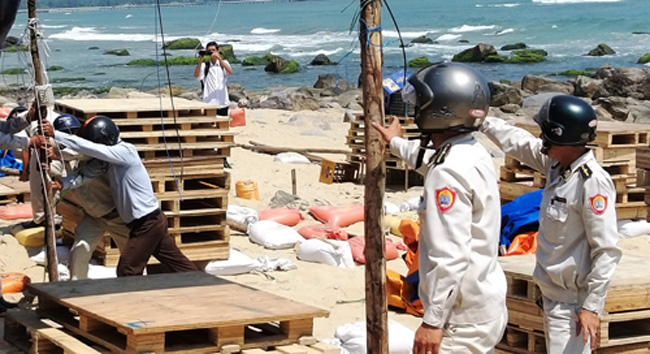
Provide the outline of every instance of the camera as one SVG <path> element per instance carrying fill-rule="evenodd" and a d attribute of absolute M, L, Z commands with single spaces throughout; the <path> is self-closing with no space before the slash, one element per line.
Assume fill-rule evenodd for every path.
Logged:
<path fill-rule="evenodd" d="M 199 56 L 207 56 L 205 55 L 210 56 L 212 53 L 212 51 L 199 50 L 201 51 L 198 52 Z"/>

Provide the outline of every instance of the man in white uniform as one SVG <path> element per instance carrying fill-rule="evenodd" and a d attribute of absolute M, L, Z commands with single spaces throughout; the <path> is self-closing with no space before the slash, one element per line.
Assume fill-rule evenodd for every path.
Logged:
<path fill-rule="evenodd" d="M 480 125 L 487 113 L 490 97 L 486 81 L 472 67 L 457 63 L 440 63 L 425 68 L 409 78 L 402 97 L 415 105 L 417 124 L 422 135 L 421 140 L 409 141 L 399 137 L 400 127 L 396 118 L 388 129 L 374 125 L 389 143 L 392 151 L 425 176 L 425 186 L 421 213 L 419 276 L 419 295 L 424 307 L 423 322 L 416 332 L 413 354 L 463 353 L 484 354 L 494 352 L 494 347 L 501 339 L 507 323 L 506 294 L 506 281 L 504 273 L 497 260 L 500 225 L 500 201 L 495 170 L 490 155 L 472 134 Z"/>
<path fill-rule="evenodd" d="M 202 93 L 203 101 L 208 104 L 218 106 L 217 115 L 222 116 L 228 116 L 228 107 L 230 103 L 227 86 L 227 79 L 233 72 L 228 61 L 222 58 L 218 46 L 216 42 L 209 42 L 206 47 L 206 54 L 210 56 L 208 61 L 204 63 L 204 56 L 200 54 L 199 59 L 194 75 L 202 84 Z"/>
<path fill-rule="evenodd" d="M 617 247 L 618 237 L 615 206 L 616 194 L 614 185 L 609 175 L 597 162 L 592 152 L 585 145 L 596 137 L 597 116 L 589 104 L 575 96 L 557 95 L 548 100 L 534 117 L 542 132 L 540 138 L 536 138 L 526 130 L 508 125 L 502 119 L 488 117 L 480 129 L 507 154 L 546 174 L 547 180 L 540 207 L 540 229 L 537 237 L 536 266 L 533 275 L 541 290 L 543 297 L 547 351 L 552 354 L 572 354 L 589 353 L 596 346 L 600 320 L 609 284 L 621 255 L 621 250 Z"/>

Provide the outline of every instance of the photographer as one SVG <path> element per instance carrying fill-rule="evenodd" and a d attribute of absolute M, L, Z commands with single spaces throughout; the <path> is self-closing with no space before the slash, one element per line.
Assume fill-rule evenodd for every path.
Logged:
<path fill-rule="evenodd" d="M 215 42 L 209 42 L 206 47 L 206 51 L 199 51 L 199 61 L 196 67 L 194 75 L 201 83 L 203 101 L 208 104 L 218 106 L 217 115 L 222 116 L 228 116 L 228 107 L 230 103 L 228 95 L 227 84 L 227 78 L 232 74 L 232 70 L 228 61 L 222 58 L 220 53 L 218 44 Z M 204 62 L 204 55 L 210 55 L 209 61 Z"/>

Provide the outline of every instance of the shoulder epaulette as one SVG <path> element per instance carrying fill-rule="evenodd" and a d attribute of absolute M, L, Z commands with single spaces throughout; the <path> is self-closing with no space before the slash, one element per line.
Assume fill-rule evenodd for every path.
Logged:
<path fill-rule="evenodd" d="M 581 175 L 583 179 L 587 179 L 591 177 L 592 175 L 592 171 L 588 166 L 587 164 L 584 164 L 579 167 L 580 175 Z"/>
<path fill-rule="evenodd" d="M 449 153 L 451 147 L 451 143 L 448 143 L 439 148 L 433 156 L 431 162 L 432 166 L 436 166 L 443 163 Z"/>

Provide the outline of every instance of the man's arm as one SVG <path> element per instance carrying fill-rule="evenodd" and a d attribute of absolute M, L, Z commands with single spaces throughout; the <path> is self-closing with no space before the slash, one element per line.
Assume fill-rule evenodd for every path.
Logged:
<path fill-rule="evenodd" d="M 134 156 L 128 148 L 122 144 L 119 144 L 111 146 L 95 143 L 77 136 L 57 131 L 55 134 L 55 140 L 69 148 L 85 155 L 110 163 L 120 165 L 125 165 L 133 163 Z"/>
<path fill-rule="evenodd" d="M 226 71 L 227 75 L 231 75 L 233 72 L 231 67 L 230 66 L 228 61 L 223 59 L 219 50 L 212 52 L 211 59 L 214 59 L 219 62 L 223 69 Z"/>
<path fill-rule="evenodd" d="M 493 117 L 487 117 L 479 130 L 484 134 L 504 152 L 509 155 L 526 164 L 540 172 L 546 173 L 551 160 L 549 157 L 541 153 L 543 143 L 541 139 L 535 137 L 530 133 L 524 129 L 513 126 L 501 119 Z"/>
<path fill-rule="evenodd" d="M 89 180 L 95 178 L 100 175 L 106 173 L 107 169 L 107 165 L 102 161 L 96 159 L 89 162 L 81 168 L 75 172 L 66 177 L 62 179 L 61 185 L 62 189 L 75 189 L 80 187 L 85 184 Z"/>
<path fill-rule="evenodd" d="M 200 56 L 199 59 L 199 60 L 195 69 L 194 76 L 196 79 L 200 81 L 204 79 L 203 74 L 203 65 L 205 65 L 204 62 L 204 56 Z"/>

